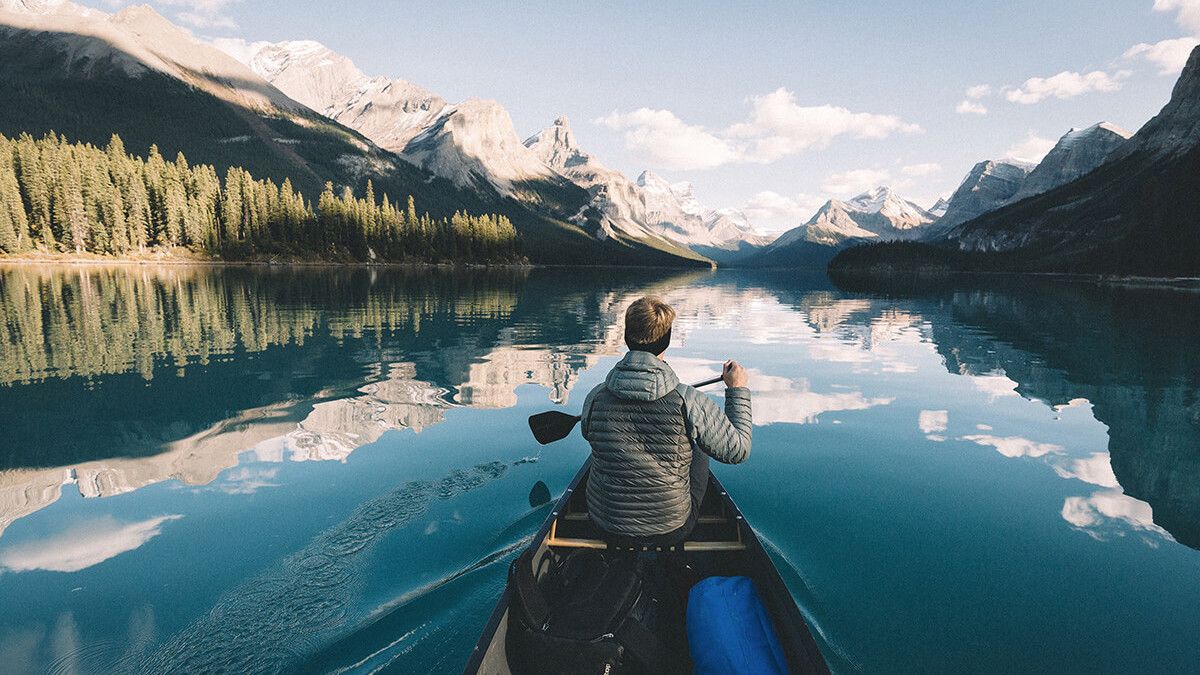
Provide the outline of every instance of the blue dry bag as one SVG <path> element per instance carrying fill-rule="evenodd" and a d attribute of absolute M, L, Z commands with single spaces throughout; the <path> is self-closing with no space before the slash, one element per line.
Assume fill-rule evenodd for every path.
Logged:
<path fill-rule="evenodd" d="M 781 646 L 767 613 L 750 578 L 737 576 L 733 577 L 708 577 L 693 586 L 689 593 L 686 624 L 689 647 L 696 674 L 776 675 L 786 674 L 788 670 Z"/>

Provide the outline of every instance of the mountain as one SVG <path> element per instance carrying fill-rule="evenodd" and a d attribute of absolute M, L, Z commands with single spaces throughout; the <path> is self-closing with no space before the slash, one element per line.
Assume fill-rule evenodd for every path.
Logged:
<path fill-rule="evenodd" d="M 523 250 L 534 262 L 563 263 L 604 260 L 614 264 L 661 265 L 705 265 L 695 254 L 628 239 L 601 241 L 593 218 L 586 211 L 588 194 L 535 160 L 511 162 L 505 175 L 505 157 L 489 157 L 487 185 L 471 178 L 470 157 L 453 158 L 441 143 L 457 143 L 480 152 L 492 146 L 461 131 L 462 118 L 469 112 L 511 133 L 498 147 L 526 153 L 504 113 L 474 102 L 442 107 L 434 97 L 379 80 L 360 80 L 352 63 L 335 59 L 310 43 L 293 43 L 272 50 L 258 43 L 256 67 L 292 88 L 311 105 L 337 98 L 344 107 L 329 112 L 371 129 L 368 120 L 392 131 L 384 140 L 413 140 L 416 134 L 373 114 L 392 95 L 399 111 L 430 120 L 440 130 L 423 138 L 421 162 L 403 157 L 281 91 L 240 60 L 175 25 L 147 6 L 132 6 L 111 14 L 62 1 L 4 0 L 0 10 L 0 134 L 12 137 L 24 132 L 39 136 L 52 131 L 72 140 L 104 146 L 114 132 L 120 135 L 131 152 L 142 156 L 153 143 L 168 160 L 183 151 L 192 164 L 212 164 L 220 174 L 234 165 L 279 183 L 287 179 L 313 203 L 326 181 L 362 194 L 371 179 L 377 194 L 389 194 L 395 202 L 412 195 L 419 210 L 441 218 L 460 210 L 475 213 L 491 212 L 507 216 L 521 235 Z M 322 77 L 304 80 L 302 62 L 316 67 Z M 425 133 L 434 128 L 418 120 L 410 124 Z M 565 222 L 563 214 L 582 214 L 577 222 Z M 456 180 L 425 170 L 425 166 L 442 170 Z M 491 182 L 492 174 L 502 176 L 499 188 Z M 379 97 L 364 101 L 375 86 Z"/>
<path fill-rule="evenodd" d="M 142 154 L 154 143 L 168 159 L 183 151 L 191 162 L 213 164 L 222 173 L 228 166 L 241 166 L 258 177 L 291 182 L 314 201 L 326 180 L 360 189 L 368 178 L 375 179 L 377 188 L 395 195 L 413 195 L 422 208 L 437 213 L 463 208 L 479 211 L 483 205 L 471 195 L 457 193 L 346 128 L 329 122 L 274 87 L 237 60 L 173 24 L 147 6 L 132 6 L 111 14 L 60 1 L 7 0 L 0 11 L 0 82 L 6 94 L 0 97 L 0 133 L 13 137 L 24 131 L 39 136 L 52 130 L 70 139 L 104 145 L 114 133 L 119 134 L 133 153 Z"/>
<path fill-rule="evenodd" d="M 949 206 L 949 201 L 945 198 L 939 198 L 935 204 L 928 209 L 929 214 L 935 218 L 940 218 L 944 216 Z"/>
<path fill-rule="evenodd" d="M 920 237 L 935 219 L 933 215 L 914 203 L 899 196 L 890 187 L 880 186 L 846 201 L 830 199 L 804 224 L 787 231 L 748 262 L 752 264 L 766 266 L 813 266 L 827 263 L 842 248 L 848 245 L 869 241 L 911 240 Z"/>
<path fill-rule="evenodd" d="M 254 43 L 248 46 L 238 41 L 216 41 L 216 45 L 244 61 L 254 72 L 291 97 L 325 116 L 358 131 L 386 149 L 399 153 L 414 136 L 431 125 L 448 105 L 445 100 L 406 80 L 367 76 L 348 58 L 315 41 L 299 40 L 274 43 Z"/>
<path fill-rule="evenodd" d="M 1097 271 L 1154 275 L 1200 275 L 1200 235 L 1195 214 L 1200 211 L 1200 48 L 1192 52 L 1168 102 L 1161 111 L 1115 151 L 1101 167 L 1072 182 L 961 226 L 950 233 L 950 240 L 965 251 L 1009 251 L 1024 266 L 1075 271 Z"/>
<path fill-rule="evenodd" d="M 1108 122 L 1102 122 L 1083 129 L 1073 129 L 1063 136 L 1039 164 L 1029 173 L 1021 187 L 1012 198 L 1013 202 L 1042 193 L 1079 178 L 1098 167 L 1132 135 L 1128 132 Z"/>
<path fill-rule="evenodd" d="M 600 216 L 601 236 L 616 236 L 622 233 L 632 236 L 646 238 L 660 238 L 647 227 L 646 205 L 641 189 L 621 172 L 607 168 L 577 145 L 569 120 L 564 116 L 558 118 L 552 125 L 523 141 L 526 148 L 545 165 L 559 172 L 589 193 L 592 207 Z"/>
<path fill-rule="evenodd" d="M 662 239 L 674 246 L 680 245 L 720 263 L 726 263 L 765 244 L 767 240 L 754 232 L 744 215 L 733 209 L 708 210 L 697 200 L 690 183 L 671 183 L 649 171 L 643 172 L 635 182 L 620 172 L 604 166 L 596 158 L 579 147 L 568 119 L 564 116 L 526 140 L 524 145 L 543 162 L 586 190 L 591 196 L 591 206 L 603 217 L 601 226 L 606 233 L 625 233 L 635 236 Z"/>
<path fill-rule="evenodd" d="M 1070 182 L 954 226 L 937 247 L 887 247 L 847 251 L 832 264 L 836 270 L 851 272 L 935 266 L 972 270 L 1039 271 L 1143 275 L 1159 277 L 1200 276 L 1200 231 L 1195 214 L 1200 213 L 1200 47 L 1192 52 L 1172 92 L 1170 101 L 1134 135 L 1119 145 L 1102 165 Z"/>
<path fill-rule="evenodd" d="M 1061 137 L 1051 151 L 1036 165 L 1012 159 L 988 160 L 976 164 L 945 205 L 944 210 L 934 226 L 927 231 L 925 238 L 932 240 L 941 239 L 956 226 L 1012 203 L 1040 194 L 1077 179 L 1097 168 L 1116 150 L 1122 146 L 1130 134 L 1119 127 L 1107 122 L 1102 122 L 1083 129 L 1073 129 Z"/>
<path fill-rule="evenodd" d="M 565 162 L 542 156 L 521 141 L 506 110 L 495 100 L 471 99 L 453 104 L 406 80 L 367 76 L 345 57 L 312 40 L 271 43 L 222 43 L 260 76 L 329 119 L 351 127 L 408 162 L 452 183 L 456 188 L 494 200 L 515 203 L 539 216 L 532 224 L 513 219 L 527 241 L 536 240 L 537 253 L 532 257 L 543 262 L 567 262 L 557 257 L 565 247 L 573 259 L 625 259 L 652 264 L 703 264 L 699 256 L 657 236 L 598 201 L 590 183 L 565 176 Z"/>
<path fill-rule="evenodd" d="M 945 212 L 932 227 L 926 230 L 924 239 L 940 239 L 955 226 L 1010 203 L 1024 184 L 1029 174 L 1034 168 L 1033 164 L 1016 160 L 1002 159 L 981 161 L 975 165 L 952 195 L 945 207 Z"/>
<path fill-rule="evenodd" d="M 850 240 L 887 240 L 916 238 L 923 228 L 935 220 L 931 214 L 915 204 L 895 194 L 889 187 L 881 186 L 861 194 L 847 201 L 832 199 L 828 201 L 805 224 L 783 233 L 769 248 L 778 249 L 800 240 L 826 246 L 838 246 Z"/>

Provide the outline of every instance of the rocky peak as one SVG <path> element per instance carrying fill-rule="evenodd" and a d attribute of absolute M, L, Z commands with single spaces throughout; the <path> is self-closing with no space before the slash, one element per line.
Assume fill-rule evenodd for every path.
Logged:
<path fill-rule="evenodd" d="M 1170 101 L 1126 143 L 1113 157 L 1125 156 L 1142 150 L 1157 155 L 1179 156 L 1200 144 L 1200 45 L 1191 52 L 1182 72 L 1173 89 Z"/>
<path fill-rule="evenodd" d="M 591 157 L 579 149 L 567 116 L 559 116 L 552 125 L 531 136 L 524 141 L 524 145 L 528 148 L 550 167 L 560 170 L 588 163 Z"/>

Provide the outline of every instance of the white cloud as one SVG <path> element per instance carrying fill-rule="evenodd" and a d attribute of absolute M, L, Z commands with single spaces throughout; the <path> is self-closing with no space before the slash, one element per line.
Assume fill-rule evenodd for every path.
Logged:
<path fill-rule="evenodd" d="M 965 91 L 965 95 L 970 99 L 977 100 L 991 95 L 993 91 L 991 86 L 986 84 L 971 86 Z"/>
<path fill-rule="evenodd" d="M 1038 136 L 1030 132 L 1026 138 L 1012 146 L 1005 151 L 1004 156 L 1008 158 L 1037 163 L 1054 147 L 1056 141 Z"/>
<path fill-rule="evenodd" d="M 1006 99 L 1011 102 L 1025 104 L 1035 104 L 1048 98 L 1067 99 L 1091 92 L 1111 92 L 1119 90 L 1130 73 L 1126 71 L 1118 71 L 1112 74 L 1098 70 L 1085 73 L 1064 71 L 1047 78 L 1034 77 L 1027 80 L 1019 87 L 1006 91 Z"/>
<path fill-rule="evenodd" d="M 1001 437 L 985 434 L 963 436 L 962 440 L 970 441 L 983 446 L 990 446 L 994 448 L 1001 454 L 1009 458 L 1028 457 L 1041 457 L 1051 454 L 1061 454 L 1066 451 L 1062 446 L 1046 443 L 1039 443 L 1017 436 Z"/>
<path fill-rule="evenodd" d="M 0 567 L 14 571 L 43 570 L 63 572 L 75 572 L 92 566 L 126 552 L 134 550 L 161 533 L 162 525 L 166 522 L 179 519 L 182 515 L 168 515 L 132 523 L 121 523 L 111 517 L 96 518 L 80 522 L 70 528 L 50 537 L 9 547 L 0 553 Z"/>
<path fill-rule="evenodd" d="M 269 43 L 263 41 L 249 42 L 240 38 L 215 38 L 210 41 L 215 46 L 244 64 L 249 64 L 253 56 Z"/>
<path fill-rule="evenodd" d="M 842 107 L 828 105 L 800 106 L 791 91 L 781 88 L 768 94 L 751 98 L 751 112 L 748 120 L 718 131 L 687 123 L 670 111 L 641 108 L 628 113 L 614 112 L 593 122 L 624 133 L 626 147 L 665 167 L 684 169 L 709 168 L 731 163 L 767 163 L 811 149 L 825 147 L 836 138 L 879 139 L 898 133 L 919 133 L 921 128 L 894 115 L 854 112 Z"/>
<path fill-rule="evenodd" d="M 727 132 L 731 137 L 753 139 L 747 154 L 748 161 L 769 162 L 813 148 L 824 147 L 840 135 L 861 139 L 881 139 L 897 133 L 918 133 L 922 128 L 893 115 L 853 112 L 846 108 L 832 105 L 802 106 L 797 103 L 792 92 L 783 87 L 768 94 L 751 98 L 752 112 L 750 121 L 732 126 Z"/>
<path fill-rule="evenodd" d="M 820 187 L 826 193 L 841 195 L 855 195 L 880 185 L 891 182 L 891 173 L 885 169 L 871 169 L 857 169 L 830 175 Z"/>
<path fill-rule="evenodd" d="M 241 0 L 158 0 L 158 4 L 182 9 L 175 14 L 175 18 L 181 22 L 197 28 L 237 29 L 238 25 L 234 19 L 224 12 L 229 5 Z"/>
<path fill-rule="evenodd" d="M 942 168 L 940 164 L 936 163 L 917 163 L 919 164 L 906 165 L 901 168 L 901 173 L 910 177 L 923 177 L 932 175 L 940 172 Z"/>
<path fill-rule="evenodd" d="M 740 153 L 731 143 L 710 133 L 702 127 L 685 123 L 670 111 L 642 108 L 628 113 L 613 112 L 594 121 L 611 129 L 624 131 L 624 139 L 627 147 L 641 154 L 648 160 L 664 167 L 682 169 L 697 169 L 710 168 L 737 161 Z"/>
<path fill-rule="evenodd" d="M 761 191 L 753 196 L 742 209 L 743 213 L 757 225 L 760 221 L 767 225 L 797 225 L 808 220 L 826 200 L 821 197 L 804 194 L 791 197 L 771 191 Z"/>
<path fill-rule="evenodd" d="M 1176 23 L 1181 27 L 1189 31 L 1194 35 L 1200 36 L 1200 0 L 1155 0 L 1152 10 L 1160 12 L 1177 12 Z"/>
<path fill-rule="evenodd" d="M 1140 43 L 1130 48 L 1122 55 L 1125 60 L 1142 60 L 1147 61 L 1157 66 L 1161 75 L 1176 75 L 1181 71 L 1192 51 L 1200 42 L 1196 37 L 1184 37 L 1180 38 L 1168 39 L 1152 44 Z"/>
<path fill-rule="evenodd" d="M 979 103 L 968 100 L 962 100 L 955 106 L 955 112 L 961 114 L 969 114 L 986 115 L 988 111 L 987 107 Z"/>

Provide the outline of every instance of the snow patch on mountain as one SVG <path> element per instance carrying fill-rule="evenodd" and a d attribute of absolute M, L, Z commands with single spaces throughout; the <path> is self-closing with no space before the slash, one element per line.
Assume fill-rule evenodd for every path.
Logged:
<path fill-rule="evenodd" d="M 1029 174 L 1021 187 L 1012 198 L 1012 202 L 1043 193 L 1079 178 L 1095 169 L 1107 160 L 1132 134 L 1111 123 L 1102 122 L 1083 129 L 1072 129 L 1058 140 L 1055 146 Z"/>
<path fill-rule="evenodd" d="M 533 181 L 559 181 L 563 178 L 547 166 L 531 151 L 523 145 L 516 132 L 508 112 L 498 102 L 482 99 L 469 99 L 461 103 L 446 107 L 432 124 L 415 136 L 404 148 L 403 156 L 410 161 L 463 187 L 477 187 L 490 184 L 502 194 L 511 195 L 522 190 L 523 184 Z"/>
<path fill-rule="evenodd" d="M 808 222 L 784 233 L 769 246 L 768 251 L 780 249 L 800 241 L 827 246 L 839 246 L 850 240 L 884 240 L 913 239 L 919 237 L 927 226 L 936 220 L 935 216 L 914 203 L 899 196 L 890 187 L 880 186 L 845 201 L 834 199 L 827 201 Z"/>

